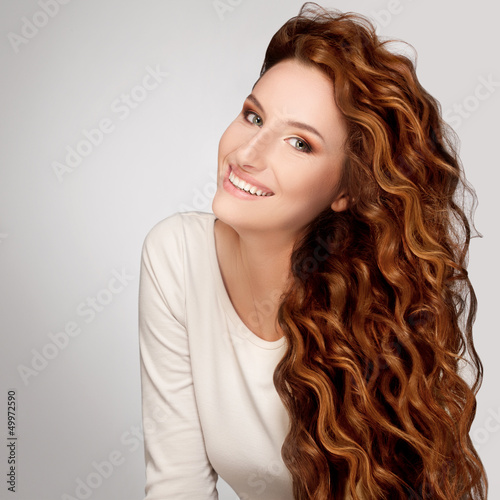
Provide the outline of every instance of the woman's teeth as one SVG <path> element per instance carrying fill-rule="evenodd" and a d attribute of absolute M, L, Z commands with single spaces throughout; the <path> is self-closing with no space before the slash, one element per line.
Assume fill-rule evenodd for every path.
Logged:
<path fill-rule="evenodd" d="M 259 188 L 248 183 L 240 179 L 235 175 L 232 170 L 229 175 L 229 179 L 232 184 L 236 187 L 244 191 L 257 196 L 270 196 L 274 193 L 268 192 L 264 192 Z"/>

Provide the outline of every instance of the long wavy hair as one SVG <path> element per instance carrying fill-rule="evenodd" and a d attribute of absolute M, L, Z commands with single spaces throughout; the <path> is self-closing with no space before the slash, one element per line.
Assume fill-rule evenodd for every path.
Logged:
<path fill-rule="evenodd" d="M 272 37 L 260 75 L 279 62 L 291 58 L 321 69 L 331 80 L 335 99 L 347 125 L 346 159 L 339 188 L 349 196 L 349 209 L 337 213 L 328 208 L 309 224 L 306 235 L 296 243 L 291 260 L 293 283 L 282 298 L 277 318 L 287 340 L 286 352 L 274 371 L 274 385 L 290 417 L 290 428 L 282 448 L 282 457 L 292 476 L 295 499 L 421 499 L 444 500 L 486 498 L 487 482 L 485 471 L 468 433 L 476 411 L 476 396 L 484 371 L 473 344 L 472 327 L 476 312 L 476 298 L 466 270 L 468 250 L 473 225 L 457 197 L 459 193 L 475 194 L 464 178 L 452 134 L 441 118 L 439 103 L 420 86 L 410 57 L 389 51 L 388 42 L 377 38 L 373 25 L 362 16 L 325 10 L 314 4 L 308 3 Z"/>

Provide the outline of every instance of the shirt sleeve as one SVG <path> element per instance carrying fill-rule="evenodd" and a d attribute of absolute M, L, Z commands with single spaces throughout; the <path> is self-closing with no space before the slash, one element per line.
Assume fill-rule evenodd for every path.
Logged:
<path fill-rule="evenodd" d="M 185 326 L 185 292 L 184 288 L 182 238 L 168 230 L 177 219 L 167 219 L 151 230 L 146 238 L 142 251 L 139 298 L 139 327 L 142 405 L 146 470 L 146 500 L 219 500 L 216 485 L 218 476 L 209 462 L 206 451 L 195 398 L 187 333 Z"/>

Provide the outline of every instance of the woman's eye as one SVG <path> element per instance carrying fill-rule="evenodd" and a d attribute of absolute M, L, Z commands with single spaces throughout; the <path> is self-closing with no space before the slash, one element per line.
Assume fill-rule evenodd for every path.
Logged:
<path fill-rule="evenodd" d="M 251 111 L 246 111 L 244 114 L 246 120 L 253 124 L 258 126 L 262 126 L 263 122 L 261 117 L 255 113 Z"/>
<path fill-rule="evenodd" d="M 286 140 L 293 146 L 293 147 L 299 151 L 308 153 L 311 152 L 311 147 L 303 140 L 299 138 L 292 138 Z"/>

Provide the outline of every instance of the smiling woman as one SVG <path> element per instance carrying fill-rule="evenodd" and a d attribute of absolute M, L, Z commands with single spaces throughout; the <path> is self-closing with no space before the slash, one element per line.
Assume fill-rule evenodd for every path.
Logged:
<path fill-rule="evenodd" d="M 477 302 L 465 266 L 471 229 L 455 195 L 465 181 L 435 100 L 420 86 L 411 60 L 391 51 L 362 16 L 325 11 L 309 3 L 270 40 L 260 77 L 219 142 L 218 183 L 211 214 L 194 212 L 173 215 L 158 224 L 147 236 L 143 251 L 140 298 L 140 336 L 144 419 L 160 413 L 163 417 L 145 437 L 148 499 L 217 499 L 216 476 L 224 478 L 242 499 L 286 500 L 365 499 L 486 499 L 486 474 L 469 435 L 483 370 L 471 337 Z M 470 385 L 463 379 L 463 366 L 469 366 Z"/>

